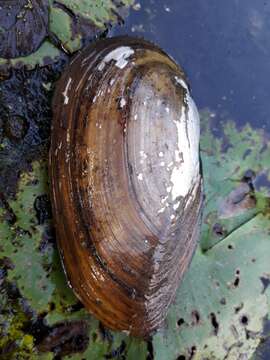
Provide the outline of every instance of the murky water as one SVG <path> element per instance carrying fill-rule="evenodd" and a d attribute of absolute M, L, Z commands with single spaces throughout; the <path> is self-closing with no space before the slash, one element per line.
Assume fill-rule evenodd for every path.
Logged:
<path fill-rule="evenodd" d="M 234 120 L 240 125 L 250 122 L 254 127 L 265 128 L 270 133 L 270 1 L 256 0 L 230 0 L 226 1 L 200 0 L 145 0 L 137 2 L 137 11 L 133 10 L 128 18 L 124 27 L 118 27 L 110 34 L 131 34 L 151 40 L 158 44 L 171 55 L 182 65 L 188 75 L 196 102 L 201 109 L 208 107 L 217 114 L 217 121 L 230 118 Z"/>

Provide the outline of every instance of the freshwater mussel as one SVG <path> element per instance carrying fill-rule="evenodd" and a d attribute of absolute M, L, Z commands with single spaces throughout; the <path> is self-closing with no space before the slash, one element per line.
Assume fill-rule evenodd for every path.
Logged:
<path fill-rule="evenodd" d="M 191 260 L 199 235 L 202 201 L 202 181 L 199 158 L 199 115 L 192 99 L 183 70 L 161 49 L 145 40 L 127 37 L 118 37 L 99 41 L 83 49 L 71 62 L 58 82 L 53 102 L 54 115 L 52 127 L 52 138 L 50 154 L 50 169 L 53 211 L 58 243 L 63 264 L 68 280 L 74 292 L 88 310 L 110 328 L 125 331 L 135 336 L 146 337 L 162 326 L 169 306 L 173 299 L 180 281 Z"/>

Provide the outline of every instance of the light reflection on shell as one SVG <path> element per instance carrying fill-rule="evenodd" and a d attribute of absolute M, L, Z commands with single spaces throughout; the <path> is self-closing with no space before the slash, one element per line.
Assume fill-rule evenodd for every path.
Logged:
<path fill-rule="evenodd" d="M 182 277 L 189 264 L 197 242 L 200 222 L 202 193 L 199 160 L 199 116 L 189 91 L 184 73 L 175 62 L 156 46 L 140 39 L 122 37 L 99 41 L 76 56 L 58 83 L 54 99 L 54 113 L 50 159 L 53 210 L 58 242 L 67 276 L 74 291 L 88 310 L 110 328 L 125 331 L 140 337 L 146 337 L 163 324 L 167 311 Z"/>

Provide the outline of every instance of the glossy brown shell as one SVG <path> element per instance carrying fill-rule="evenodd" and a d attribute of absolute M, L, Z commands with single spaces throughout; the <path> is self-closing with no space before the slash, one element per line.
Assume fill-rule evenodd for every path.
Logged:
<path fill-rule="evenodd" d="M 1 26 L 0 31 L 0 57 L 8 59 L 28 55 L 38 49 L 47 34 L 48 20 L 48 0 L 4 0 L 0 2 L 0 22 Z"/>
<path fill-rule="evenodd" d="M 169 305 L 173 299 L 180 280 L 189 264 L 197 242 L 201 209 L 201 181 L 198 152 L 199 130 L 199 117 L 195 106 L 190 96 L 183 71 L 159 48 L 145 41 L 126 37 L 101 40 L 87 48 L 74 59 L 58 82 L 53 104 L 54 112 L 50 158 L 50 167 L 53 211 L 58 243 L 66 274 L 75 293 L 89 311 L 110 328 L 126 331 L 136 336 L 146 337 L 163 324 Z"/>

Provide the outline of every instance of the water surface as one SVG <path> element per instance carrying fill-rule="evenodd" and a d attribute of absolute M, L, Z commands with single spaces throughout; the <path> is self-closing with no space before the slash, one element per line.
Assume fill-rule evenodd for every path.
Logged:
<path fill-rule="evenodd" d="M 158 44 L 171 55 L 183 66 L 189 78 L 193 92 L 193 96 L 199 108 L 209 107 L 216 115 L 217 124 L 221 119 L 233 119 L 240 126 L 248 122 L 258 128 L 266 128 L 270 133 L 270 123 L 269 119 L 270 107 L 270 1 L 255 0 L 230 0 L 226 1 L 200 0 L 143 0 L 136 3 L 135 8 L 140 10 L 131 12 L 124 27 L 118 27 L 112 31 L 111 35 L 130 34 L 146 38 Z"/>

